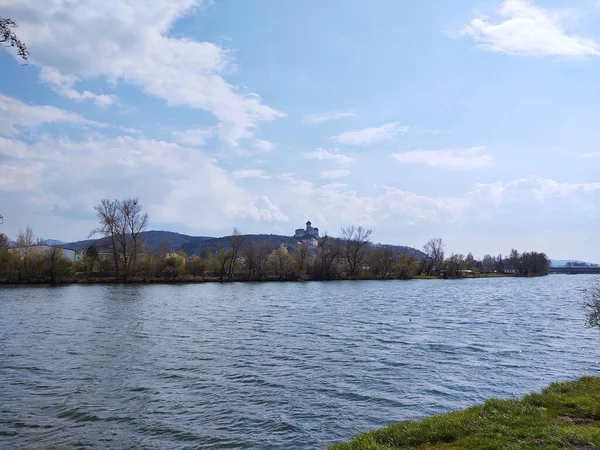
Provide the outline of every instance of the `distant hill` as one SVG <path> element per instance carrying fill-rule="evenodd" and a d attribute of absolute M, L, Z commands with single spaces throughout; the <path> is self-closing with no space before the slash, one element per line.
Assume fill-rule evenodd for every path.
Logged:
<path fill-rule="evenodd" d="M 157 250 L 164 246 L 169 251 L 178 251 L 182 249 L 184 245 L 192 241 L 200 241 L 215 238 L 200 236 L 191 236 L 174 232 L 162 231 L 146 231 L 139 234 L 143 242 L 147 249 L 152 250 Z M 97 239 L 91 239 L 61 244 L 66 248 L 77 250 L 85 248 L 91 245 L 95 245 L 99 247 L 109 246 L 109 238 L 99 238 Z"/>
<path fill-rule="evenodd" d="M 182 249 L 186 254 L 191 255 L 201 254 L 203 251 L 207 250 L 213 253 L 220 247 L 227 248 L 230 246 L 230 236 L 216 238 L 200 240 L 194 240 L 184 245 Z M 242 235 L 246 242 L 256 241 L 254 242 L 266 242 L 272 247 L 277 247 L 281 245 L 288 247 L 293 247 L 298 244 L 299 239 L 295 237 L 278 235 Z M 410 247 L 390 245 L 372 244 L 372 246 L 376 246 L 392 250 L 393 254 L 406 253 L 422 258 L 426 255 L 418 250 Z M 335 238 L 331 238 L 331 242 L 342 244 L 342 240 Z"/>
<path fill-rule="evenodd" d="M 43 240 L 43 242 L 45 245 L 52 246 L 57 246 L 64 245 L 64 242 L 62 241 L 51 239 L 45 239 L 47 240 Z"/>
<path fill-rule="evenodd" d="M 214 253 L 219 247 L 228 248 L 230 245 L 230 236 L 221 237 L 191 236 L 178 233 L 163 231 L 147 231 L 140 234 L 147 250 L 150 252 L 156 252 L 164 250 L 171 251 L 183 251 L 188 255 L 198 255 L 206 250 Z M 275 247 L 282 245 L 289 247 L 293 247 L 299 242 L 298 238 L 289 236 L 260 234 L 262 235 L 242 235 L 246 242 L 257 241 L 262 241 L 267 242 L 270 246 Z M 63 244 L 64 247 L 76 250 L 86 248 L 91 245 L 95 245 L 99 247 L 108 246 L 109 242 L 107 238 L 102 238 L 98 239 L 91 239 Z M 371 245 L 391 249 L 394 254 L 407 253 L 421 258 L 425 256 L 421 251 L 410 247 L 390 245 L 373 244 Z M 341 243 L 342 241 L 332 237 L 333 242 Z"/>
<path fill-rule="evenodd" d="M 551 262 L 551 266 L 556 267 L 563 267 L 567 265 L 567 263 L 576 263 L 579 265 L 593 265 L 596 263 L 591 263 L 583 261 L 577 260 L 557 260 L 551 259 L 550 262 Z"/>

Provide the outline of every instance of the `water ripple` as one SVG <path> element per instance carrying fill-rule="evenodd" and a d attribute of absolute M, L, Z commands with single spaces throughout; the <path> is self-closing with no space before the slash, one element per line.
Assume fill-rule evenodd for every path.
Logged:
<path fill-rule="evenodd" d="M 303 449 L 322 447 L 361 432 L 393 422 L 469 406 L 491 396 L 514 397 L 539 388 L 550 382 L 599 372 L 600 354 L 595 331 L 585 329 L 578 293 L 591 282 L 590 277 L 553 276 L 540 279 L 465 280 L 458 282 L 374 282 L 107 286 L 0 288 L 0 448 L 218 448 Z"/>

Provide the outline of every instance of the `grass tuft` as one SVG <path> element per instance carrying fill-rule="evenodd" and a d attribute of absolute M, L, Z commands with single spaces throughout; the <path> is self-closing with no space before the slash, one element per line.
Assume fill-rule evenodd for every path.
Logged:
<path fill-rule="evenodd" d="M 345 444 L 330 445 L 329 450 L 385 450 L 408 449 L 430 450 L 459 449 L 489 450 L 514 449 L 600 449 L 600 377 L 586 377 L 577 381 L 552 384 L 540 393 L 531 394 L 519 400 L 505 400 L 491 399 L 480 405 L 461 411 L 431 417 L 418 421 L 409 421 L 396 424 L 358 436 Z"/>

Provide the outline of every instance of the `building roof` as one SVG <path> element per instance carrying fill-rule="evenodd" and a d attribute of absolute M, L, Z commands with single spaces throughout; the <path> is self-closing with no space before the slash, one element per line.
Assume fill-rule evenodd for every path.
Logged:
<path fill-rule="evenodd" d="M 9 247 L 12 249 L 33 248 L 45 247 L 46 248 L 58 248 L 62 250 L 77 251 L 75 249 L 62 246 L 63 245 L 57 245 L 37 244 L 33 244 L 35 245 L 27 246 L 20 246 Z"/>

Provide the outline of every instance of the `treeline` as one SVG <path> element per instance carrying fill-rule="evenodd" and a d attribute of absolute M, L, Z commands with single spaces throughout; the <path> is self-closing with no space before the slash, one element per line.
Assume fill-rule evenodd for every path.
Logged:
<path fill-rule="evenodd" d="M 341 237 L 322 236 L 313 246 L 309 241 L 301 241 L 294 245 L 274 245 L 265 240 L 255 240 L 243 235 L 235 228 L 226 242 L 219 245 L 215 251 L 204 250 L 200 255 L 187 256 L 184 252 L 169 252 L 166 248 L 161 250 L 144 249 L 142 244 L 138 243 L 136 252 L 129 254 L 126 266 L 121 245 L 109 246 L 109 252 L 103 254 L 93 245 L 81 253 L 81 259 L 75 266 L 77 273 L 91 280 L 115 277 L 123 280 L 150 281 L 196 281 L 201 280 L 232 281 L 279 281 L 312 280 L 413 278 L 418 271 L 420 259 L 407 253 L 395 254 L 390 249 L 372 246 L 369 239 L 371 231 L 362 227 L 348 226 L 342 229 Z M 110 237 L 110 232 L 103 237 Z"/>
<path fill-rule="evenodd" d="M 549 271 L 549 260 L 544 253 L 511 251 L 508 257 L 486 255 L 482 260 L 477 260 L 471 255 L 453 254 L 446 258 L 442 239 L 432 239 L 423 246 L 424 258 L 408 252 L 395 252 L 392 247 L 373 244 L 370 240 L 371 230 L 351 225 L 342 227 L 339 237 L 324 236 L 315 241 L 303 240 L 293 245 L 274 245 L 266 241 L 250 239 L 235 229 L 229 238 L 214 251 L 205 250 L 199 255 L 189 256 L 182 252 L 172 252 L 167 249 L 146 249 L 140 235 L 147 227 L 149 219 L 136 198 L 121 200 L 103 200 L 95 209 L 99 225 L 90 235 L 101 235 L 108 244 L 103 248 L 91 246 L 78 253 L 76 262 L 67 259 L 60 247 L 44 248 L 39 246 L 40 241 L 29 227 L 19 233 L 15 248 L 7 249 L 7 237 L 0 235 L 0 280 L 7 282 L 52 282 L 118 280 L 125 281 L 232 281 L 372 279 L 409 279 L 422 276 L 450 278 L 472 277 L 487 274 L 512 274 L 524 276 L 546 275 Z"/>
<path fill-rule="evenodd" d="M 537 276 L 548 275 L 550 268 L 550 261 L 546 254 L 534 251 L 530 252 L 519 253 L 516 249 L 512 249 L 507 258 L 500 254 L 496 256 L 486 255 L 480 260 L 475 259 L 471 252 L 466 255 L 453 253 L 446 259 L 444 249 L 445 245 L 442 239 L 436 238 L 427 242 L 423 248 L 426 255 L 421 264 L 420 271 L 428 275 L 441 276 L 447 278 L 457 278 L 463 276 L 472 276 L 472 274 L 504 274 L 522 276 Z"/>
<path fill-rule="evenodd" d="M 56 283 L 71 279 L 74 273 L 73 262 L 64 257 L 62 247 L 41 247 L 43 240 L 35 236 L 31 228 L 27 227 L 25 231 L 20 231 L 14 248 L 9 251 L 8 246 L 8 240 L 5 234 L 0 233 L 0 280 L 7 282 L 41 282 Z"/>
<path fill-rule="evenodd" d="M 567 261 L 565 265 L 567 267 L 577 267 L 588 268 L 599 267 L 599 265 L 597 264 L 584 262 L 576 261 Z"/>

